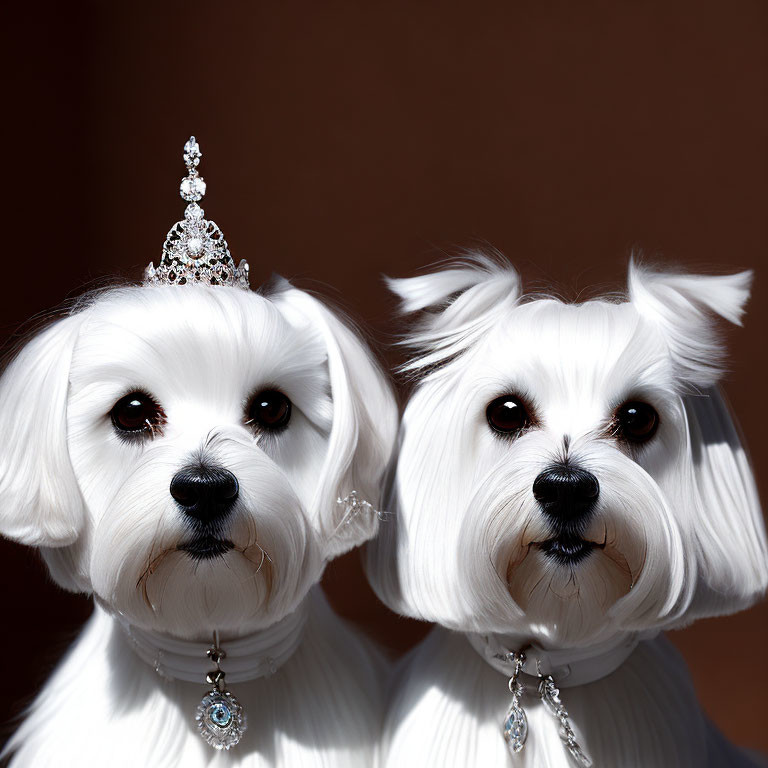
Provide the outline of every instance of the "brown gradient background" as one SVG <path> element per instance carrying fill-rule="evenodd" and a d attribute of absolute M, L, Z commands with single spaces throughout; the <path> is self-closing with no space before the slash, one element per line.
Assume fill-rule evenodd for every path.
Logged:
<path fill-rule="evenodd" d="M 707 269 L 758 269 L 745 329 L 729 333 L 733 364 L 725 386 L 745 429 L 762 492 L 766 495 L 766 297 L 768 293 L 768 5 L 763 2 L 567 2 L 427 3 L 391 2 L 179 3 L 41 3 L 4 12 L 7 32 L 2 187 L 6 191 L 0 333 L 9 350 L 21 323 L 106 276 L 137 278 L 148 261 L 157 260 L 165 234 L 184 209 L 176 190 L 182 174 L 181 146 L 193 131 L 202 143 L 207 213 L 223 227 L 235 258 L 249 258 L 255 286 L 275 270 L 291 278 L 310 278 L 368 324 L 384 347 L 391 341 L 394 305 L 380 281 L 380 274 L 407 275 L 458 247 L 486 241 L 504 251 L 521 270 L 528 286 L 554 286 L 572 297 L 595 286 L 621 288 L 628 252 L 636 245 L 671 262 Z M 91 610 L 87 598 L 65 594 L 51 584 L 33 552 L 4 541 L 0 546 L 2 698 L 0 720 L 4 723 L 30 699 Z M 672 637 L 689 662 L 704 707 L 731 740 L 768 750 L 763 692 L 768 688 L 768 611 L 765 604 L 737 616 L 702 622 Z M 324 583 L 338 609 L 400 652 L 422 637 L 427 626 L 391 616 L 371 595 L 354 552 L 330 566 Z"/>

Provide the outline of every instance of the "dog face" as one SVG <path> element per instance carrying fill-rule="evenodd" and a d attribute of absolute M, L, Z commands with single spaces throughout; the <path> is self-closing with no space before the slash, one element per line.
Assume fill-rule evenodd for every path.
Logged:
<path fill-rule="evenodd" d="M 395 434 L 395 404 L 385 380 L 358 337 L 312 296 L 284 284 L 270 297 L 228 288 L 162 286 L 119 289 L 96 298 L 34 339 L 13 362 L 0 383 L 1 433 L 8 438 L 0 450 L 0 528 L 6 536 L 41 547 L 54 578 L 68 588 L 94 593 L 102 604 L 140 626 L 188 635 L 264 626 L 291 612 L 321 574 L 325 561 L 375 534 L 376 516 L 348 518 L 336 499 L 354 490 L 373 503 Z"/>
<path fill-rule="evenodd" d="M 583 643 L 620 630 L 664 626 L 747 605 L 766 584 L 766 543 L 751 473 L 728 412 L 715 388 L 723 352 L 713 330 L 712 312 L 737 321 L 748 294 L 749 274 L 721 278 L 655 274 L 632 268 L 628 301 L 592 301 L 574 306 L 549 298 L 521 302 L 518 277 L 510 267 L 479 258 L 459 267 L 412 280 L 391 281 L 409 311 L 435 307 L 410 339 L 423 354 L 409 367 L 429 369 L 408 403 L 403 420 L 400 452 L 390 505 L 396 513 L 369 550 L 369 574 L 380 595 L 397 610 L 465 631 L 520 633 L 559 643 Z"/>

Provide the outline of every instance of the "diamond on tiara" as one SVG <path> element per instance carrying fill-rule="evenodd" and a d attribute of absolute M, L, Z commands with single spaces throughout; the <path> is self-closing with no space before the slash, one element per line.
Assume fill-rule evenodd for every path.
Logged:
<path fill-rule="evenodd" d="M 183 220 L 176 223 L 168 233 L 164 245 L 161 259 L 156 268 L 151 262 L 145 270 L 144 279 L 145 284 L 198 284 L 234 286 L 249 289 L 249 265 L 244 259 L 236 267 L 222 231 L 215 223 L 204 218 L 204 211 L 198 204 L 205 194 L 206 184 L 197 169 L 202 155 L 199 144 L 193 135 L 184 145 L 183 156 L 188 174 L 180 183 L 180 196 L 188 203 Z"/>

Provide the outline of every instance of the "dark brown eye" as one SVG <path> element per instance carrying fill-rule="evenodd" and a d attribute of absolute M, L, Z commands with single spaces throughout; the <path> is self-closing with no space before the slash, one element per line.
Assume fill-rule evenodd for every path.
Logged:
<path fill-rule="evenodd" d="M 614 417 L 617 436 L 634 443 L 642 443 L 651 439 L 656 432 L 659 422 L 659 415 L 652 406 L 642 401 L 628 401 L 617 409 Z"/>
<path fill-rule="evenodd" d="M 504 434 L 519 432 L 531 425 L 531 419 L 525 407 L 519 398 L 509 395 L 505 395 L 492 400 L 487 407 L 486 412 L 487 421 L 494 431 Z"/>
<path fill-rule="evenodd" d="M 266 390 L 259 393 L 252 399 L 248 409 L 248 424 L 260 428 L 272 431 L 276 431 L 286 427 L 290 419 L 292 406 L 291 402 L 287 396 L 277 390 Z"/>
<path fill-rule="evenodd" d="M 113 407 L 110 414 L 113 425 L 120 433 L 151 434 L 165 422 L 165 415 L 159 405 L 147 394 L 140 392 L 132 392 L 119 400 Z"/>

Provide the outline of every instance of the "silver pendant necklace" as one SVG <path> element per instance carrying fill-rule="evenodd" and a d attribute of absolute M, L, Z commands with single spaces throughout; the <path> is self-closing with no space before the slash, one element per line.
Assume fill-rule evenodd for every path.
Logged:
<path fill-rule="evenodd" d="M 225 674 L 220 666 L 227 654 L 220 648 L 218 631 L 214 631 L 213 645 L 206 651 L 206 655 L 215 666 L 206 676 L 206 682 L 213 687 L 203 698 L 197 708 L 195 717 L 200 735 L 212 748 L 228 750 L 239 743 L 247 727 L 245 713 L 237 698 L 226 689 Z"/>
<path fill-rule="evenodd" d="M 520 679 L 526 659 L 525 652 L 521 651 L 495 655 L 506 664 L 511 664 L 513 671 L 507 685 L 513 698 L 503 723 L 503 734 L 511 754 L 517 754 L 523 750 L 528 736 L 528 719 L 521 702 L 525 688 Z M 537 663 L 537 672 L 539 680 L 538 693 L 545 707 L 559 722 L 559 736 L 566 750 L 576 765 L 582 768 L 589 768 L 594 764 L 579 745 L 569 719 L 569 715 L 562 702 L 559 689 L 552 676 L 541 674 Z"/>
<path fill-rule="evenodd" d="M 467 636 L 471 645 L 490 666 L 507 677 L 512 700 L 502 722 L 502 733 L 509 751 L 515 756 L 524 749 L 529 733 L 529 721 L 522 702 L 524 693 L 523 674 L 537 680 L 536 691 L 546 709 L 558 722 L 559 736 L 572 762 L 580 768 L 587 768 L 594 764 L 579 743 L 568 713 L 562 701 L 560 689 L 584 685 L 603 679 L 617 670 L 630 656 L 641 642 L 652 640 L 658 633 L 657 629 L 612 636 L 604 641 L 581 647 L 546 649 L 529 642 L 517 651 L 508 651 L 522 639 L 491 633 L 487 634 L 471 633 Z"/>
<path fill-rule="evenodd" d="M 510 653 L 502 660 L 513 664 L 513 672 L 508 682 L 509 691 L 512 695 L 512 702 L 506 714 L 503 725 L 503 733 L 509 749 L 514 754 L 520 753 L 525 745 L 528 733 L 528 723 L 526 714 L 521 705 L 521 698 L 524 691 L 524 687 L 519 678 L 523 668 L 525 657 L 522 653 Z"/>
<path fill-rule="evenodd" d="M 214 632 L 212 645 L 194 640 L 190 641 L 133 626 L 122 620 L 120 624 L 135 654 L 152 668 L 165 681 L 179 680 L 196 684 L 207 683 L 208 689 L 194 712 L 199 733 L 210 746 L 218 750 L 229 750 L 241 740 L 246 729 L 246 715 L 242 705 L 229 689 L 229 683 L 237 685 L 275 674 L 299 648 L 303 638 L 311 600 L 323 598 L 310 595 L 294 612 L 268 627 L 226 642 L 226 654 L 218 632 Z"/>

